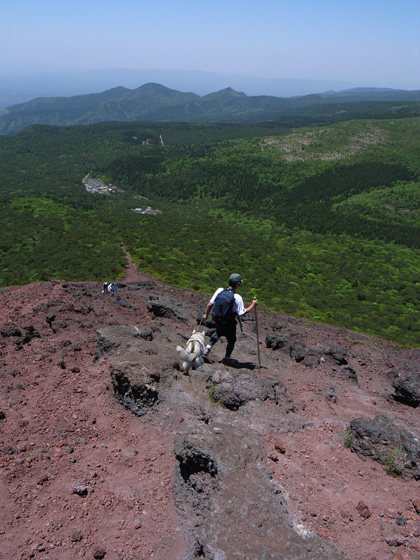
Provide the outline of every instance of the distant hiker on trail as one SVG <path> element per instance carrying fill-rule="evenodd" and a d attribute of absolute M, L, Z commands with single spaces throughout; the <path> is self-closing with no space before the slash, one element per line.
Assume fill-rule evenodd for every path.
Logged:
<path fill-rule="evenodd" d="M 113 295 L 115 294 L 117 287 L 115 282 L 111 282 L 108 287 L 108 292 L 112 294 Z"/>
<path fill-rule="evenodd" d="M 108 282 L 104 282 L 102 285 L 102 294 L 107 294 L 108 292 Z"/>
<path fill-rule="evenodd" d="M 255 297 L 250 306 L 245 309 L 242 297 L 236 293 L 236 289 L 244 282 L 239 274 L 232 274 L 229 279 L 229 288 L 218 288 L 210 300 L 207 305 L 206 312 L 202 315 L 205 321 L 213 308 L 213 318 L 216 324 L 216 330 L 211 337 L 209 343 L 204 352 L 204 358 L 208 355 L 212 347 L 221 336 L 225 336 L 227 340 L 226 352 L 223 361 L 229 362 L 236 340 L 236 316 L 240 317 L 248 313 L 257 306 L 258 302 Z"/>

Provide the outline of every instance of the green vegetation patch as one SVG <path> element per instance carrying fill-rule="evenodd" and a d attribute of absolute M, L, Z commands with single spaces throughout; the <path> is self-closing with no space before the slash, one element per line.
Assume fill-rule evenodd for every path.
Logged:
<path fill-rule="evenodd" d="M 398 181 L 391 187 L 385 187 L 354 195 L 333 206 L 333 210 L 345 215 L 363 216 L 369 219 L 392 223 L 411 224 L 418 225 L 420 218 L 420 182 L 408 182 Z"/>
<path fill-rule="evenodd" d="M 396 448 L 390 452 L 386 460 L 385 466 L 386 472 L 390 475 L 394 477 L 398 477 L 403 475 L 405 470 L 404 466 L 407 460 L 407 454 L 405 450 L 401 448 Z"/>

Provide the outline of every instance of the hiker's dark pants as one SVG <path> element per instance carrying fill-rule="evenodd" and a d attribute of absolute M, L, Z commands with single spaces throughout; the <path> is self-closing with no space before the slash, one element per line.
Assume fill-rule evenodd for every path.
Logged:
<path fill-rule="evenodd" d="M 209 345 L 212 346 L 216 343 L 219 338 L 223 336 L 227 338 L 227 343 L 225 357 L 230 357 L 235 345 L 236 341 L 236 320 L 226 323 L 221 323 L 216 321 L 216 331 L 212 335 L 209 341 Z"/>

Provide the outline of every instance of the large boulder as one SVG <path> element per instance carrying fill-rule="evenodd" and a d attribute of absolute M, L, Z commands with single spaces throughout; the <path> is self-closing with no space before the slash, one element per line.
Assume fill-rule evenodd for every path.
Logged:
<path fill-rule="evenodd" d="M 260 378 L 251 372 L 221 374 L 221 372 L 217 372 L 210 378 L 212 385 L 210 391 L 213 399 L 227 408 L 231 410 L 236 410 L 241 406 L 253 400 L 266 401 L 270 401 L 279 404 L 280 398 L 282 401 L 286 400 L 291 403 L 293 401 L 286 395 L 286 389 L 281 381 L 267 378 Z"/>
<path fill-rule="evenodd" d="M 347 352 L 347 348 L 345 346 L 341 345 L 331 345 L 325 352 L 326 356 L 331 356 L 335 362 L 339 365 L 345 365 L 348 363 L 346 359 Z"/>
<path fill-rule="evenodd" d="M 307 349 L 305 345 L 300 343 L 296 343 L 291 345 L 290 350 L 290 357 L 296 361 L 296 362 L 300 362 L 303 361 L 307 353 Z"/>
<path fill-rule="evenodd" d="M 302 362 L 309 367 L 317 367 L 321 362 L 325 362 L 327 358 L 334 363 L 342 366 L 348 363 L 346 359 L 347 351 L 347 347 L 340 345 L 333 345 L 326 347 L 320 342 L 311 347 L 307 347 L 306 344 L 297 341 L 291 344 L 289 351 L 291 358 L 298 362 Z"/>
<path fill-rule="evenodd" d="M 404 426 L 395 423 L 385 415 L 378 415 L 373 419 L 359 418 L 352 420 L 350 424 L 351 436 L 350 449 L 359 455 L 364 460 L 369 458 L 388 466 L 392 471 L 394 462 L 395 469 L 393 473 L 398 474 L 406 478 L 411 476 L 420 480 L 420 441 L 418 436 L 410 431 Z M 396 462 L 401 463 L 396 466 Z"/>
<path fill-rule="evenodd" d="M 396 378 L 393 382 L 393 387 L 395 391 L 394 399 L 398 401 L 413 407 L 418 407 L 420 402 L 420 373 L 416 372 L 417 373 L 409 373 L 404 377 Z"/>
<path fill-rule="evenodd" d="M 112 383 L 115 395 L 122 404 L 138 416 L 142 416 L 148 412 L 158 401 L 159 397 L 158 388 L 158 384 L 160 377 L 159 373 L 154 373 L 147 368 L 143 368 L 141 364 L 137 360 L 116 360 L 110 364 L 110 370 Z"/>
<path fill-rule="evenodd" d="M 147 305 L 147 309 L 153 314 L 153 317 L 157 317 L 171 319 L 182 322 L 188 322 L 188 319 L 183 311 L 181 306 L 164 298 L 160 298 L 156 296 L 149 296 L 150 300 Z"/>
<path fill-rule="evenodd" d="M 276 350 L 282 348 L 287 345 L 288 339 L 283 336 L 277 334 L 271 333 L 273 334 L 267 334 L 265 342 L 267 348 L 269 348 L 273 350 Z"/>

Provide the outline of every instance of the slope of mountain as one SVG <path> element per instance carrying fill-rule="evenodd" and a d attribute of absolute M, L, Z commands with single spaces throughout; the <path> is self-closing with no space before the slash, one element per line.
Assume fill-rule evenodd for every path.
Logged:
<path fill-rule="evenodd" d="M 401 399 L 396 387 L 420 369 L 420 353 L 374 338 L 259 309 L 261 368 L 258 364 L 254 315 L 248 316 L 235 348 L 236 367 L 219 363 L 225 348 L 219 340 L 209 361 L 187 375 L 180 371 L 174 347 L 184 345 L 207 301 L 204 295 L 181 290 L 129 269 L 115 296 L 103 296 L 100 282 L 75 283 L 55 280 L 0 291 L 1 369 L 0 420 L 2 428 L 0 496 L 1 557 L 9 559 L 68 559 L 81 558 L 179 560 L 235 558 L 323 560 L 395 559 L 418 560 L 420 508 L 418 493 L 420 416 L 416 407 Z M 151 303 L 167 312 L 158 316 L 150 310 Z"/>
<path fill-rule="evenodd" d="M 409 116 L 420 114 L 420 91 L 409 92 L 399 90 L 359 89 L 289 98 L 282 98 L 270 96 L 249 96 L 229 88 L 202 97 L 193 93 L 186 93 L 170 89 L 158 84 L 148 83 L 134 90 L 118 87 L 101 93 L 69 97 L 39 98 L 29 102 L 9 107 L 0 114 L 0 134 L 13 134 L 32 124 L 59 125 L 83 125 L 109 121 L 148 121 L 155 122 L 174 121 L 197 122 L 253 122 L 278 119 L 284 117 L 302 116 L 312 118 L 321 110 L 324 119 L 341 119 L 375 113 L 393 116 Z M 404 104 L 394 107 L 394 103 Z"/>

